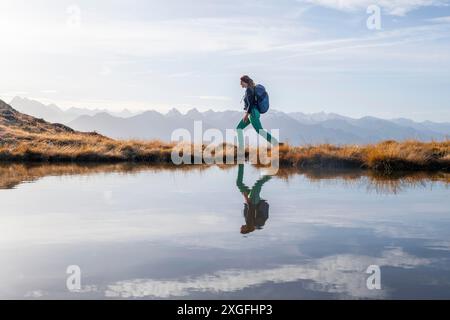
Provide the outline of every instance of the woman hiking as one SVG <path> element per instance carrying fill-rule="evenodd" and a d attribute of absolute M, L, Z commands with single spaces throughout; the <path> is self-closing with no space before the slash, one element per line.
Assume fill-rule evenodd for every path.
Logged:
<path fill-rule="evenodd" d="M 260 112 L 257 105 L 255 88 L 256 86 L 255 82 L 247 75 L 245 75 L 240 78 L 241 87 L 247 89 L 243 98 L 245 105 L 244 109 L 245 113 L 243 119 L 239 123 L 237 127 L 238 140 L 239 148 L 244 147 L 244 141 L 243 130 L 251 123 L 255 130 L 262 136 L 270 143 L 276 147 L 279 143 L 275 138 L 270 135 L 270 133 L 263 129 L 260 120 Z"/>

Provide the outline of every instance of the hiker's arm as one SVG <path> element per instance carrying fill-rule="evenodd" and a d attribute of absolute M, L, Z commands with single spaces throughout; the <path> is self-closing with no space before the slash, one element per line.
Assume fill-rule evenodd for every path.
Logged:
<path fill-rule="evenodd" d="M 243 119 L 245 123 L 246 122 L 247 124 L 249 116 L 249 112 L 245 112 Z"/>
<path fill-rule="evenodd" d="M 247 114 L 251 112 L 251 109 L 253 105 L 255 102 L 254 96 L 254 92 L 252 89 L 248 88 L 247 87 L 244 100 L 245 104 L 244 110 L 245 110 Z"/>
<path fill-rule="evenodd" d="M 248 94 L 248 89 L 246 89 L 246 92 L 244 96 L 244 108 L 245 112 L 248 112 L 249 107 Z"/>

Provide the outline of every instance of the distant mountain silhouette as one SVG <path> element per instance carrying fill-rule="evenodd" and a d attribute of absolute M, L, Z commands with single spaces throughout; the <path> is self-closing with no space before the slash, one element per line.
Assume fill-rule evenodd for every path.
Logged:
<path fill-rule="evenodd" d="M 271 110 L 260 119 L 266 129 L 280 129 L 280 140 L 296 145 L 323 143 L 342 144 L 360 144 L 373 143 L 385 140 L 396 140 L 415 139 L 420 141 L 443 140 L 450 136 L 450 123 L 437 123 L 429 121 L 417 122 L 403 118 L 389 120 L 368 116 L 357 119 L 333 113 L 320 112 L 309 114 L 298 112 L 287 113 L 275 110 Z M 84 131 L 96 131 L 109 137 L 121 139 L 160 139 L 168 142 L 174 129 L 184 128 L 193 134 L 194 120 L 202 120 L 203 130 L 216 128 L 224 132 L 228 128 L 233 130 L 242 116 L 242 111 L 217 111 L 209 110 L 205 112 L 201 112 L 194 108 L 184 114 L 174 108 L 170 110 L 165 114 L 152 110 L 133 115 L 125 110 L 121 115 L 129 115 L 125 118 L 104 110 L 94 110 L 71 108 L 65 112 L 54 105 L 45 105 L 36 101 L 15 97 L 12 102 L 12 106 L 19 105 L 19 110 L 29 110 L 28 113 L 41 117 L 49 121 L 63 123 L 77 130 Z"/>
<path fill-rule="evenodd" d="M 19 112 L 7 104 L 0 100 L 0 161 L 35 162 L 80 162 L 85 163 L 114 162 L 124 162 L 162 164 L 172 163 L 172 155 L 174 143 L 167 143 L 156 140 L 143 141 L 129 140 L 115 140 L 95 132 L 80 132 L 62 124 L 53 123 Z M 448 147 L 449 141 L 426 143 L 415 141 L 398 142 L 389 140 L 370 145 L 365 145 L 355 151 L 354 145 L 337 146 L 317 145 L 306 148 L 298 148 L 285 145 L 280 147 L 280 165 L 289 167 L 316 168 L 365 168 L 391 174 L 394 170 L 447 170 L 450 166 L 448 155 Z M 186 129 L 191 129 L 195 120 L 203 120 L 204 129 L 217 128 L 221 125 L 227 125 L 230 120 L 237 121 L 242 116 L 241 112 L 233 111 L 215 112 L 211 110 L 203 112 L 193 109 L 184 114 L 172 109 L 165 115 L 152 110 L 130 118 L 119 118 L 106 113 L 100 113 L 93 116 L 82 116 L 74 121 L 87 126 L 102 127 L 102 131 L 116 132 L 120 136 L 127 135 L 149 138 L 158 134 L 164 135 L 161 139 L 167 140 L 173 130 L 182 126 Z M 353 120 L 353 124 L 349 125 L 334 117 L 325 121 L 331 122 L 335 125 L 339 125 L 340 129 L 331 129 L 318 124 L 303 124 L 286 114 L 272 110 L 265 118 L 267 124 L 272 122 L 277 124 L 281 123 L 288 128 L 281 133 L 287 134 L 301 142 L 314 143 L 321 139 L 329 140 L 332 135 L 335 141 L 343 142 L 347 139 L 362 139 L 343 131 L 355 128 L 361 129 L 365 126 L 369 128 L 369 134 L 380 135 L 379 126 L 385 124 L 385 120 L 368 117 Z M 226 154 L 235 157 L 236 147 L 226 145 Z M 390 125 L 386 132 L 390 134 L 397 134 L 396 125 L 388 121 Z M 409 127 L 404 127 L 414 134 L 418 131 Z M 6 185 L 14 184 L 14 179 L 10 179 Z"/>
<path fill-rule="evenodd" d="M 67 110 L 64 110 L 53 104 L 47 105 L 35 100 L 20 97 L 16 96 L 11 100 L 10 105 L 18 111 L 35 117 L 45 119 L 46 121 L 66 124 L 75 119 L 83 115 L 94 115 L 102 112 L 106 112 L 119 117 L 129 117 L 135 114 L 126 109 L 119 112 L 111 112 L 105 109 L 92 109 L 72 107 Z"/>
<path fill-rule="evenodd" d="M 449 135 L 450 131 L 450 123 L 437 123 L 429 121 L 426 121 L 418 123 L 406 118 L 399 118 L 395 119 L 392 119 L 393 122 L 400 125 L 410 127 L 419 130 L 430 130 L 432 131 L 441 133 L 445 135 Z"/>
<path fill-rule="evenodd" d="M 342 144 L 360 144 L 373 143 L 385 140 L 395 140 L 416 139 L 420 141 L 443 140 L 450 135 L 449 124 L 427 122 L 423 123 L 412 122 L 418 126 L 416 127 L 373 117 L 364 117 L 359 120 L 338 115 L 333 115 L 321 118 L 317 117 L 302 118 L 305 120 L 297 120 L 299 115 L 272 110 L 261 118 L 265 128 L 270 129 L 280 128 L 280 139 L 296 145 L 323 143 Z M 165 115 L 155 111 L 150 111 L 125 119 L 116 117 L 102 113 L 94 116 L 82 116 L 68 124 L 77 130 L 90 131 L 95 130 L 110 137 L 126 139 L 133 138 L 170 140 L 172 131 L 178 128 L 184 128 L 193 134 L 194 120 L 202 120 L 203 130 L 215 127 L 224 133 L 226 128 L 233 129 L 242 116 L 242 111 L 209 111 L 203 112 L 193 109 L 184 114 L 173 109 Z"/>

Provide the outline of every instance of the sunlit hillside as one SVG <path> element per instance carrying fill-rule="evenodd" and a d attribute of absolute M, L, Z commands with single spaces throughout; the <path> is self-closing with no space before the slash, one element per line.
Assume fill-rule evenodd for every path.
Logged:
<path fill-rule="evenodd" d="M 53 124 L 19 112 L 0 100 L 0 160 L 7 161 L 54 162 L 131 162 L 170 163 L 172 150 L 176 143 L 166 143 L 161 141 L 115 140 L 93 132 L 87 133 L 79 132 L 60 124 Z M 278 148 L 280 159 L 280 165 L 286 167 L 296 167 L 359 168 L 380 170 L 388 173 L 397 170 L 442 170 L 449 171 L 450 165 L 450 140 L 439 142 L 420 142 L 412 140 L 402 142 L 386 141 L 377 144 L 336 146 L 327 144 L 303 146 L 299 147 L 287 145 L 283 145 Z M 221 154 L 222 157 L 231 152 L 236 156 L 236 148 L 227 146 Z M 247 155 L 252 152 L 246 151 Z"/>

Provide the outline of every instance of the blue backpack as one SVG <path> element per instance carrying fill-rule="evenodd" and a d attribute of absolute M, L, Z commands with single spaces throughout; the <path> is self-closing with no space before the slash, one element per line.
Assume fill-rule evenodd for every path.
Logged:
<path fill-rule="evenodd" d="M 269 108 L 269 97 L 267 92 L 264 86 L 259 84 L 255 86 L 255 97 L 256 105 L 260 113 L 263 114 L 267 112 Z"/>

